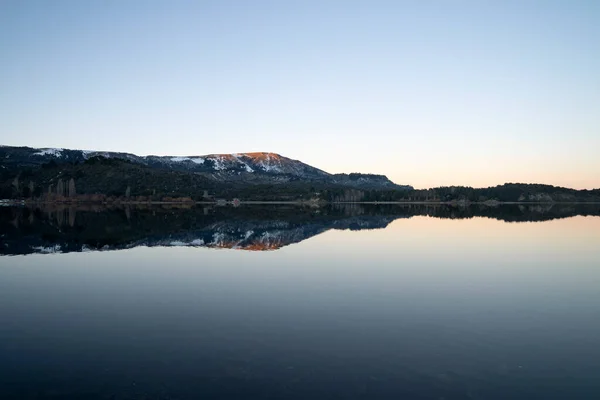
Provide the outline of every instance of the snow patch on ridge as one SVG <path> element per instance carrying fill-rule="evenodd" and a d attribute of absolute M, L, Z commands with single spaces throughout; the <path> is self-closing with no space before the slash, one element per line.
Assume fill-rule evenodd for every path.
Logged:
<path fill-rule="evenodd" d="M 33 154 L 36 155 L 43 156 L 50 155 L 56 157 L 61 157 L 62 155 L 62 151 L 65 149 L 59 148 L 46 148 L 42 149 L 38 149 L 39 151 Z"/>
<path fill-rule="evenodd" d="M 214 163 L 214 170 L 220 171 L 226 169 L 226 166 L 224 165 L 224 161 L 222 156 L 218 156 L 213 158 L 212 159 Z"/>
<path fill-rule="evenodd" d="M 252 173 L 254 172 L 254 169 L 250 167 L 247 163 L 239 159 L 242 155 L 238 154 L 240 153 L 236 153 L 231 155 L 238 161 L 238 163 L 242 164 L 247 172 Z"/>
<path fill-rule="evenodd" d="M 190 158 L 188 157 L 172 157 L 170 160 L 174 162 L 179 162 L 190 161 Z"/>
<path fill-rule="evenodd" d="M 204 164 L 206 158 L 202 157 L 172 157 L 171 156 L 170 161 L 175 162 L 192 162 L 196 164 Z"/>
<path fill-rule="evenodd" d="M 259 165 L 267 172 L 281 172 L 281 167 L 273 164 L 271 158 L 270 154 L 266 154 L 266 162 L 262 160 L 260 161 Z M 281 161 L 279 160 L 279 161 L 281 165 Z"/>
<path fill-rule="evenodd" d="M 87 159 L 96 152 L 95 151 L 87 150 L 81 150 L 81 153 L 84 158 Z"/>

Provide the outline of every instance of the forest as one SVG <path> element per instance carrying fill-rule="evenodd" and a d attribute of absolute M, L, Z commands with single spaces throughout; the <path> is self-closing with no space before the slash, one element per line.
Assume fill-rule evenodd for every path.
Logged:
<path fill-rule="evenodd" d="M 440 187 L 428 189 L 413 189 L 408 187 L 372 189 L 360 189 L 330 182 L 290 177 L 287 181 L 275 180 L 270 184 L 239 181 L 235 182 L 224 182 L 193 172 L 157 169 L 120 159 L 105 158 L 99 156 L 80 162 L 65 164 L 49 162 L 39 166 L 9 168 L 3 165 L 0 171 L 0 199 L 10 199 L 31 202 L 89 202 L 100 203 L 123 202 L 215 202 L 220 200 L 263 201 L 361 202 L 456 202 L 460 203 L 531 202 L 547 203 L 558 202 L 600 202 L 600 189 L 590 190 L 579 190 L 540 184 L 508 183 L 488 188 L 477 188 L 458 186 Z"/>

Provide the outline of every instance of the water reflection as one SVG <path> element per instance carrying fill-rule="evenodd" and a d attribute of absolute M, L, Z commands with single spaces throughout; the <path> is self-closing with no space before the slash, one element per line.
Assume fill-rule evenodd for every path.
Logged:
<path fill-rule="evenodd" d="M 240 207 L 144 206 L 107 208 L 102 206 L 63 207 L 58 205 L 34 208 L 0 207 L 1 255 L 13 255 L 37 253 L 58 253 L 126 249 L 141 246 L 185 246 L 236 249 L 257 251 L 274 250 L 302 241 L 332 229 L 345 230 L 383 229 L 396 219 L 424 216 L 446 219 L 466 219 L 476 217 L 487 217 L 509 222 L 526 222 L 545 221 L 582 215 L 600 216 L 600 205 L 546 204 L 460 207 L 445 205 L 375 205 L 342 204 L 316 208 L 295 206 L 244 206 Z"/>
<path fill-rule="evenodd" d="M 560 399 L 597 400 L 600 396 L 597 362 L 600 357 L 600 269 L 600 217 L 556 218 L 594 211 L 536 206 L 501 210 L 409 207 L 368 207 L 356 206 L 319 209 L 268 207 L 166 209 L 160 208 L 49 210 L 2 209 L 2 243 L 17 244 L 23 238 L 23 251 L 31 252 L 30 246 L 60 247 L 60 252 L 166 243 L 174 246 L 138 247 L 123 251 L 74 252 L 49 256 L 0 257 L 0 390 L 0 399 L 296 399 L 353 399 L 500 400 Z M 287 233 L 288 241 L 310 239 L 277 251 L 215 251 L 205 248 L 180 247 L 176 240 L 204 238 L 206 247 L 214 237 L 244 238 L 249 229 L 259 237 Z M 547 220 L 534 223 L 508 223 L 488 218 L 458 219 L 491 212 L 505 220 Z M 429 214 L 455 219 L 423 217 Z"/>

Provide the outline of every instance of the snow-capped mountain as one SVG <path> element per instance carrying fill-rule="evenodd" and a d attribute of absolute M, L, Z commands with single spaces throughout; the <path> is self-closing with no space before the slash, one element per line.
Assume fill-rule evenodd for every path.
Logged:
<path fill-rule="evenodd" d="M 0 148 L 3 163 L 16 162 L 22 164 L 42 164 L 50 162 L 64 163 L 82 162 L 93 157 L 100 157 L 121 159 L 150 166 L 184 170 L 192 170 L 202 172 L 237 172 L 256 173 L 289 174 L 300 176 L 323 177 L 330 175 L 325 172 L 296 160 L 289 159 L 278 154 L 265 152 L 226 154 L 213 154 L 197 156 L 139 156 L 128 153 L 50 148 L 4 147 Z"/>
<path fill-rule="evenodd" d="M 288 158 L 275 153 L 263 152 L 257 152 L 253 153 L 215 154 L 200 156 L 178 157 L 170 157 L 148 156 L 142 158 L 151 166 L 163 165 L 173 169 L 182 169 L 212 172 L 221 175 L 241 173 L 254 174 L 289 175 L 301 178 L 308 178 L 321 179 L 330 176 L 326 172 L 303 163 L 299 161 Z"/>
<path fill-rule="evenodd" d="M 60 148 L 36 148 L 0 146 L 0 165 L 4 168 L 16 167 L 39 166 L 50 163 L 63 164 L 81 163 L 95 157 L 124 160 L 132 163 L 144 165 L 153 168 L 191 172 L 198 173 L 219 181 L 244 181 L 260 183 L 269 182 L 286 182 L 296 180 L 314 180 L 361 188 L 399 188 L 384 175 L 352 174 L 331 174 L 297 160 L 292 159 L 270 152 L 237 153 L 231 154 L 215 154 L 191 156 L 139 156 L 128 153 L 66 149 Z"/>

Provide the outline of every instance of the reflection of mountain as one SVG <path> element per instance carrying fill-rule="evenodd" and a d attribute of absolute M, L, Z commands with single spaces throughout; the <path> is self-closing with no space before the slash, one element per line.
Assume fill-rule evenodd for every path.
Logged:
<path fill-rule="evenodd" d="M 384 228 L 395 219 L 422 215 L 440 218 L 471 218 L 477 216 L 493 218 L 511 222 L 520 221 L 541 221 L 580 215 L 600 215 L 600 205 L 515 205 L 495 207 L 466 207 L 411 205 L 391 205 L 369 206 L 353 204 L 319 208 L 306 208 L 291 206 L 256 206 L 203 208 L 199 207 L 183 207 L 175 208 L 155 207 L 115 208 L 109 209 L 96 207 L 32 209 L 24 208 L 0 207 L 0 254 L 6 255 L 124 249 L 142 246 L 190 246 L 252 250 L 274 250 L 290 244 L 297 243 L 331 229 L 349 230 L 378 229 Z"/>
<path fill-rule="evenodd" d="M 272 207 L 231 208 L 227 207 L 207 208 L 163 208 L 159 207 L 145 208 L 116 208 L 110 209 L 88 208 L 74 208 L 36 209 L 0 207 L 0 221 L 2 229 L 2 243 L 0 254 L 16 254 L 70 252 L 97 250 L 123 249 L 141 246 L 193 246 L 255 250 L 272 250 L 301 241 L 331 229 L 376 229 L 386 227 L 397 216 L 371 214 L 366 216 L 358 209 L 312 209 L 276 206 Z"/>

